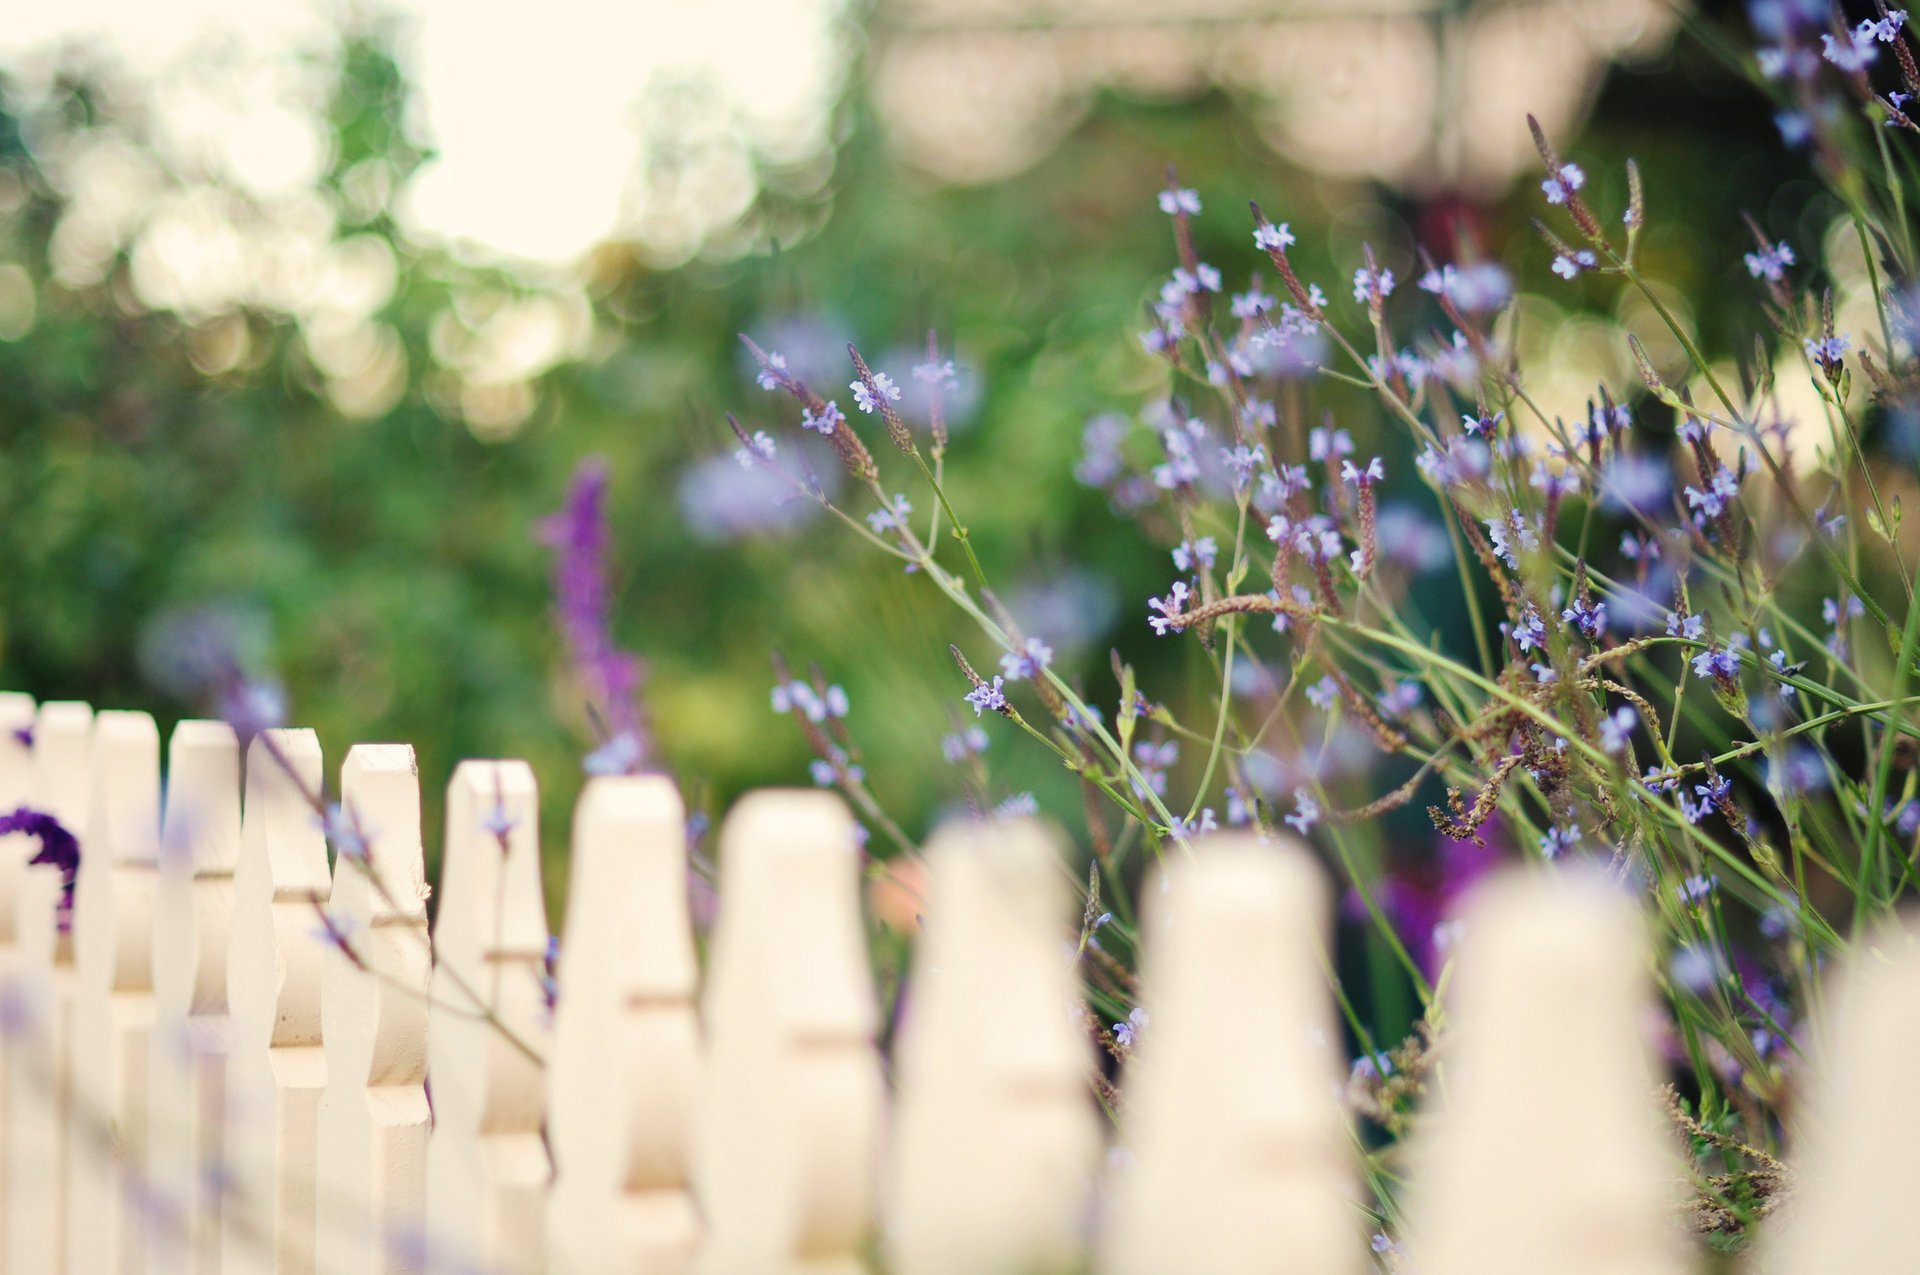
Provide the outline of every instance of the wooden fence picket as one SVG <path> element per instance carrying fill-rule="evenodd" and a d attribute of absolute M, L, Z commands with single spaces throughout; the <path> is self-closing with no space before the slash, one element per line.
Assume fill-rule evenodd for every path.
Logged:
<path fill-rule="evenodd" d="M 1675 1139 L 1661 1128 L 1655 1068 L 1645 1030 L 1651 1000 L 1645 928 L 1636 902 L 1610 879 L 1571 871 L 1554 874 L 1510 874 L 1491 883 L 1466 913 L 1447 1016 L 1446 1081 L 1414 1153 L 1407 1228 L 1409 1266 L 1425 1275 L 1619 1275 L 1675 1275 L 1686 1268 L 1676 1222 L 1683 1176 Z"/>
<path fill-rule="evenodd" d="M 566 924 L 559 959 L 549 1082 L 549 1134 L 555 1169 L 548 1226 L 550 1275 L 594 1275 L 606 1271 L 683 1275 L 691 1270 L 701 1228 L 691 1185 L 693 1118 L 700 1080 L 701 1046 L 695 999 L 699 978 L 687 897 L 686 827 L 682 804 L 674 785 L 662 776 L 593 778 L 581 796 L 574 818 Z"/>
<path fill-rule="evenodd" d="M 1123 1275 L 1191 1269 L 1229 1274 L 1357 1275 L 1365 1243 L 1355 1199 L 1352 1141 L 1337 1094 L 1337 1029 L 1331 1017 L 1323 974 L 1330 919 L 1329 893 L 1322 873 L 1299 844 L 1263 845 L 1244 833 L 1204 838 L 1189 856 L 1174 857 L 1142 894 L 1144 1021 L 1138 1024 L 1125 1078 L 1127 1110 L 1122 1132 L 1128 1150 L 1116 1158 L 1103 1238 L 1101 1270 Z"/>
<path fill-rule="evenodd" d="M 9 1220 L 9 1155 L 6 1149 L 15 1129 L 12 1104 L 14 1058 L 21 1029 L 18 930 L 19 890 L 35 845 L 25 834 L 0 835 L 0 1262 L 9 1254 L 7 1231 Z M 33 753 L 31 739 L 38 706 L 30 695 L 0 691 L 0 814 L 29 805 L 33 794 Z"/>
<path fill-rule="evenodd" d="M 1910 919 L 1865 935 L 1833 982 L 1828 1030 L 1811 1041 L 1812 1078 L 1793 1131 L 1791 1194 L 1763 1244 L 1757 1269 L 1767 1275 L 1893 1275 L 1915 1269 L 1915 1230 L 1904 1206 L 1920 1195 L 1920 1170 L 1913 1151 L 1920 1142 L 1920 1103 L 1912 1084 L 1913 1061 L 1920 1053 L 1920 928 Z"/>
<path fill-rule="evenodd" d="M 1061 848 L 1033 821 L 958 823 L 941 832 L 927 850 L 929 881 L 908 1006 L 897 1037 L 895 1072 L 897 1087 L 887 1233 L 900 1275 L 1010 1275 L 1070 1269 L 1079 1257 L 1088 1193 L 1101 1141 L 1088 1081 L 1093 1062 L 1084 1028 L 1067 1013 L 1079 994 L 1072 927 L 1075 900 L 1062 873 Z"/>
<path fill-rule="evenodd" d="M 424 1271 L 426 1145 L 431 1120 L 424 1085 L 427 1069 L 427 1002 L 430 966 L 418 775 L 413 749 L 404 745 L 358 745 L 348 753 L 341 780 L 341 802 L 365 844 L 364 856 L 336 847 L 329 911 L 347 946 L 332 949 L 324 966 L 322 1012 L 327 1078 L 319 1109 L 317 1269 L 327 1275 L 369 1275 Z"/>
<path fill-rule="evenodd" d="M 433 941 L 434 964 L 428 1042 L 434 1125 L 428 1149 L 426 1232 L 430 1267 L 455 1270 L 532 1271 L 544 1260 L 546 1193 L 553 1173 L 542 1134 L 547 1101 L 544 1066 L 550 1050 L 544 977 L 548 935 L 541 881 L 538 792 L 532 769 L 520 761 L 465 761 L 456 768 L 448 788 L 445 845 Z"/>
<path fill-rule="evenodd" d="M 61 873 L 44 865 L 28 868 L 19 881 L 16 920 L 19 955 L 16 1010 L 18 1026 L 11 1075 L 8 1215 L 6 1268 L 10 1275 L 65 1275 L 70 1113 L 72 1092 L 71 1047 L 74 1001 L 72 933 L 60 920 Z M 34 725 L 32 796 L 35 807 L 55 816 L 86 848 L 93 776 L 93 712 L 83 702 L 57 701 L 42 704 Z"/>
<path fill-rule="evenodd" d="M 860 1272 L 872 1211 L 883 1096 L 874 1036 L 877 1012 L 860 911 L 860 864 L 851 817 L 838 797 L 820 791 L 768 791 L 746 796 L 731 811 L 722 830 L 720 904 L 702 1010 L 708 1050 L 696 1146 L 696 1184 L 708 1230 L 698 1268 L 707 1275 Z"/>
<path fill-rule="evenodd" d="M 329 946 L 318 932 L 332 891 L 324 836 L 307 794 L 321 792 L 324 759 L 312 730 L 275 730 L 254 738 L 247 751 L 241 855 L 233 877 L 234 904 L 226 973 L 232 1035 L 225 1110 L 227 1194 L 221 1222 L 221 1275 L 307 1275 L 315 1269 L 318 1116 L 327 1071 L 322 1050 L 321 986 Z"/>
<path fill-rule="evenodd" d="M 161 1215 L 149 1232 L 152 1271 L 215 1275 L 220 1269 L 220 1227 L 228 1156 L 224 1128 L 227 1058 L 232 1045 L 227 990 L 228 943 L 233 909 L 233 876 L 240 852 L 242 811 L 239 745 L 232 728 L 222 721 L 180 722 L 170 738 L 153 938 L 154 1030 L 149 1062 L 148 1167 L 153 1182 L 171 1193 L 182 1207 L 177 1215 Z"/>
<path fill-rule="evenodd" d="M 145 1269 L 146 1219 L 175 1213 L 181 1202 L 163 1193 L 175 1189 L 149 1181 L 145 1156 L 148 1066 L 155 1012 L 152 978 L 152 943 L 161 823 L 160 739 L 153 719 L 144 712 L 103 711 L 94 718 L 92 811 L 74 893 L 72 920 L 75 998 L 73 1017 L 67 1260 L 71 1272 L 137 1272 Z"/>

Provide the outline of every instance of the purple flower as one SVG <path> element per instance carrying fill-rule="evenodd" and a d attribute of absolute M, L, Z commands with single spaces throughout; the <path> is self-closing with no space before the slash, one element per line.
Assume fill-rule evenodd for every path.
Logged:
<path fill-rule="evenodd" d="M 1738 675 L 1738 659 L 1731 650 L 1721 647 L 1710 647 L 1693 657 L 1692 666 L 1697 678 L 1704 680 L 1732 681 Z"/>
<path fill-rule="evenodd" d="M 1391 270 L 1362 267 L 1355 270 L 1353 281 L 1353 294 L 1356 302 L 1376 306 L 1380 305 L 1392 292 L 1395 286 L 1395 279 Z"/>
<path fill-rule="evenodd" d="M 1004 713 L 1009 712 L 1009 705 L 1003 691 L 1004 681 L 1003 677 L 996 675 L 990 684 L 983 682 L 976 686 L 964 696 L 965 702 L 974 707 L 977 718 L 988 710 Z"/>
<path fill-rule="evenodd" d="M 777 451 L 775 441 L 765 430 L 754 432 L 746 445 L 736 450 L 735 455 L 742 468 L 751 468 L 757 458 L 763 461 L 773 461 Z"/>
<path fill-rule="evenodd" d="M 540 523 L 540 537 L 556 550 L 553 573 L 556 615 L 568 647 L 576 678 L 592 700 L 606 738 L 629 735 L 635 747 L 630 772 L 644 763 L 649 749 L 637 698 L 643 670 L 637 657 L 616 647 L 611 633 L 611 597 L 607 564 L 610 536 L 603 507 L 609 478 L 605 462 L 589 457 L 576 468 L 563 509 Z"/>
<path fill-rule="evenodd" d="M 337 855 L 346 859 L 364 863 L 368 861 L 371 851 L 369 838 L 354 812 L 335 801 L 328 804 L 317 818 L 317 822 L 325 838 L 335 849 Z"/>
<path fill-rule="evenodd" d="M 1310 791 L 1303 787 L 1294 789 L 1295 809 L 1293 814 L 1285 816 L 1283 821 L 1294 828 L 1300 835 L 1305 836 L 1314 825 L 1320 820 L 1322 813 L 1321 807 Z"/>
<path fill-rule="evenodd" d="M 1875 47 L 1876 27 L 1873 22 L 1863 22 L 1858 28 L 1837 39 L 1831 34 L 1822 34 L 1823 57 L 1842 71 L 1851 74 L 1863 72 L 1877 57 L 1878 51 Z"/>
<path fill-rule="evenodd" d="M 804 408 L 801 423 L 804 428 L 825 435 L 833 434 L 837 426 L 845 419 L 835 401 L 828 401 L 817 413 L 812 407 Z"/>
<path fill-rule="evenodd" d="M 1280 252 L 1293 244 L 1296 240 L 1287 223 L 1269 224 L 1259 225 L 1252 234 L 1257 248 L 1270 252 Z"/>
<path fill-rule="evenodd" d="M 1007 680 L 1014 682 L 1038 678 L 1040 672 L 1050 666 L 1053 656 L 1053 650 L 1039 638 L 1028 638 L 1020 650 L 1003 655 L 999 661 Z"/>
<path fill-rule="evenodd" d="M 1169 835 L 1186 841 L 1205 832 L 1217 831 L 1218 825 L 1214 810 L 1206 807 L 1201 813 L 1197 820 L 1189 820 L 1181 816 L 1175 816 L 1168 829 Z"/>
<path fill-rule="evenodd" d="M 942 752 L 947 761 L 958 764 L 971 756 L 985 751 L 989 742 L 987 734 L 978 725 L 944 735 L 941 742 Z"/>
<path fill-rule="evenodd" d="M 775 391 L 784 388 L 787 382 L 787 360 L 780 353 L 769 353 L 765 355 L 763 364 L 755 379 L 764 390 Z"/>
<path fill-rule="evenodd" d="M 1717 889 L 1718 884 L 1716 876 L 1709 874 L 1693 874 L 1684 879 L 1676 888 L 1676 894 L 1681 903 L 1688 905 L 1698 905 L 1713 895 Z"/>
<path fill-rule="evenodd" d="M 873 531 L 877 534 L 903 526 L 906 518 L 912 511 L 912 507 L 904 493 L 896 493 L 890 507 L 884 507 L 867 515 L 866 520 Z"/>
<path fill-rule="evenodd" d="M 1564 622 L 1572 624 L 1581 635 L 1590 641 L 1597 641 L 1607 626 L 1606 603 L 1602 601 L 1592 603 L 1576 601 L 1573 605 L 1563 610 L 1561 618 Z"/>
<path fill-rule="evenodd" d="M 997 805 L 994 810 L 994 817 L 1001 819 L 1012 819 L 1032 817 L 1040 813 L 1036 797 L 1030 792 L 1023 791 L 1010 796 Z"/>
<path fill-rule="evenodd" d="M 1783 280 L 1785 267 L 1796 264 L 1795 255 L 1790 245 L 1784 241 L 1769 247 L 1762 247 L 1759 251 L 1745 254 L 1744 259 L 1751 277 L 1776 282 Z"/>
<path fill-rule="evenodd" d="M 1519 569 L 1518 552 L 1539 549 L 1539 539 L 1526 518 L 1517 510 L 1511 510 L 1502 518 L 1485 521 L 1492 551 L 1496 557 L 1511 569 Z"/>
<path fill-rule="evenodd" d="M 1530 603 L 1513 629 L 1513 637 L 1522 653 L 1529 652 L 1537 648 L 1544 649 L 1546 636 L 1546 629 L 1543 620 L 1535 606 Z"/>
<path fill-rule="evenodd" d="M 1217 543 L 1214 537 L 1204 536 L 1197 539 L 1183 542 L 1172 551 L 1172 556 L 1177 568 L 1186 571 L 1214 569 L 1217 558 Z"/>
<path fill-rule="evenodd" d="M 1180 188 L 1170 187 L 1158 194 L 1158 206 L 1163 213 L 1171 216 L 1183 213 L 1190 215 L 1199 215 L 1201 211 L 1201 203 L 1196 191 L 1189 188 Z"/>
<path fill-rule="evenodd" d="M 1582 831 L 1576 824 L 1564 824 L 1550 827 L 1540 839 L 1540 850 L 1547 859 L 1555 859 L 1578 844 L 1582 838 Z"/>
<path fill-rule="evenodd" d="M 1314 427 L 1309 434 L 1309 454 L 1313 461 L 1327 463 L 1352 455 L 1356 449 L 1348 430 L 1343 429 L 1331 429 L 1324 427 Z"/>
<path fill-rule="evenodd" d="M 1183 630 L 1184 625 L 1174 624 L 1174 617 L 1184 614 L 1191 591 L 1184 581 L 1175 581 L 1166 599 L 1155 598 L 1149 599 L 1149 609 L 1160 613 L 1149 617 L 1149 622 L 1156 635 L 1164 636 L 1169 631 L 1178 632 Z"/>
<path fill-rule="evenodd" d="M 1131 1050 L 1137 1042 L 1139 1033 L 1147 1027 L 1149 1020 L 1148 1012 L 1141 1008 L 1136 1008 L 1130 1012 L 1127 1020 L 1112 1024 L 1112 1030 L 1117 1046 L 1123 1050 Z"/>
<path fill-rule="evenodd" d="M 1542 189 L 1549 204 L 1558 205 L 1566 203 L 1573 193 L 1584 185 L 1584 172 L 1575 164 L 1565 163 L 1555 173 L 1542 182 Z"/>
<path fill-rule="evenodd" d="M 856 380 L 850 383 L 857 407 L 864 413 L 870 414 L 876 411 L 882 402 L 897 402 L 901 397 L 901 390 L 886 373 L 878 372 L 872 374 L 871 389 L 864 380 Z"/>
<path fill-rule="evenodd" d="M 1373 482 L 1383 480 L 1385 476 L 1384 463 L 1381 457 L 1375 456 L 1369 462 L 1364 469 L 1356 467 L 1350 459 L 1342 462 L 1341 477 L 1344 482 L 1362 487 L 1370 486 Z"/>
<path fill-rule="evenodd" d="M 1317 709 L 1323 712 L 1330 710 L 1338 693 L 1338 687 L 1331 675 L 1323 675 L 1319 680 L 1306 689 L 1305 694 L 1310 703 Z"/>
<path fill-rule="evenodd" d="M 1633 707 L 1622 705 L 1601 721 L 1601 739 L 1603 750 L 1611 754 L 1619 754 L 1627 748 L 1631 731 L 1638 722 L 1638 713 Z"/>
<path fill-rule="evenodd" d="M 22 805 L 7 815 L 0 815 L 0 836 L 16 833 L 36 838 L 40 847 L 27 862 L 31 865 L 51 865 L 60 871 L 60 897 L 56 905 L 57 926 L 63 931 L 71 928 L 73 897 L 81 855 L 78 839 L 54 815 Z"/>
<path fill-rule="evenodd" d="M 1704 617 L 1697 615 L 1682 616 L 1676 612 L 1669 612 L 1666 624 L 1666 633 L 1670 636 L 1675 636 L 1694 641 L 1701 640 L 1704 634 Z"/>
<path fill-rule="evenodd" d="M 1552 271 L 1564 279 L 1570 281 L 1583 271 L 1597 266 L 1597 259 L 1594 253 L 1588 250 L 1579 250 L 1558 253 L 1551 264 Z"/>
<path fill-rule="evenodd" d="M 1810 337 L 1803 342 L 1807 355 L 1821 365 L 1823 369 L 1830 370 L 1838 367 L 1850 346 L 1850 338 L 1843 335 L 1830 335 L 1822 337 Z"/>

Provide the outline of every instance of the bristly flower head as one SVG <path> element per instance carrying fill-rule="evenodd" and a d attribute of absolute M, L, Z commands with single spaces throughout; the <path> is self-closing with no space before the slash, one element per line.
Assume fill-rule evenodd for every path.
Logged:
<path fill-rule="evenodd" d="M 587 695 L 603 735 L 603 744 L 623 739 L 616 753 L 627 774 L 637 770 L 648 760 L 648 739 L 637 698 L 643 670 L 637 657 L 616 647 L 612 636 L 611 591 L 608 575 L 609 532 L 603 507 L 610 475 L 604 461 L 591 456 L 576 468 L 563 509 L 540 523 L 540 538 L 555 550 L 553 581 L 556 615 L 570 654 L 576 678 Z"/>

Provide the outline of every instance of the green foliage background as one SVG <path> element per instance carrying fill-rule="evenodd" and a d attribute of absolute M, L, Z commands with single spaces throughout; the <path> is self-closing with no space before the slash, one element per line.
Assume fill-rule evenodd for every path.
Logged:
<path fill-rule="evenodd" d="M 1084 420 L 1101 410 L 1133 411 L 1163 380 L 1135 343 L 1141 307 L 1172 260 L 1165 219 L 1152 208 L 1168 161 L 1205 197 L 1201 253 L 1239 279 L 1253 266 L 1243 200 L 1254 196 L 1300 231 L 1302 270 L 1339 292 L 1364 225 L 1405 241 L 1451 209 L 1290 171 L 1222 98 L 1159 106 L 1111 97 L 1039 169 L 985 189 L 944 189 L 899 166 L 857 87 L 842 105 L 832 179 L 823 191 L 769 167 L 759 202 L 730 236 L 749 252 L 656 270 L 634 249 L 609 244 L 587 264 L 600 352 L 542 377 L 534 417 L 507 441 L 489 442 L 432 404 L 430 325 L 461 290 L 538 291 L 539 282 L 413 244 L 395 223 L 390 199 L 369 211 L 342 193 L 356 164 L 384 160 L 398 190 L 429 150 L 407 124 L 407 77 L 381 27 L 343 32 L 327 116 L 335 147 L 324 185 L 347 233 L 388 240 L 400 281 L 380 317 L 405 341 L 412 380 L 397 407 L 371 421 L 333 411 L 286 315 L 247 312 L 250 358 L 214 376 L 196 370 L 191 324 L 136 304 L 122 260 L 102 287 L 74 292 L 50 283 L 49 240 L 63 207 L 39 160 L 60 133 L 141 125 L 100 72 L 74 72 L 47 103 L 0 94 L 0 161 L 17 196 L 0 213 L 0 261 L 24 267 L 36 285 L 37 321 L 0 354 L 0 686 L 178 717 L 199 712 L 165 677 L 169 626 L 209 604 L 240 617 L 255 659 L 285 684 L 295 720 L 317 727 L 333 759 L 355 740 L 405 740 L 417 746 L 429 795 L 462 756 L 526 756 L 543 779 L 550 845 L 561 846 L 587 730 L 548 614 L 547 555 L 531 534 L 584 454 L 610 457 L 620 576 L 619 635 L 652 663 L 648 696 L 662 750 L 696 805 L 716 809 L 749 785 L 805 782 L 805 745 L 767 706 L 773 647 L 845 684 L 874 788 L 905 827 L 919 828 L 958 793 L 937 758 L 963 687 L 944 652 L 963 632 L 935 596 L 828 524 L 744 545 L 703 544 L 684 526 L 675 490 L 690 460 L 732 450 L 722 413 L 793 432 L 784 410 L 745 374 L 735 336 L 785 315 L 827 312 L 868 350 L 913 344 L 936 326 L 984 387 L 975 425 L 955 438 L 950 488 L 995 582 L 1043 581 L 1078 563 L 1110 586 L 1115 620 L 1075 661 L 1095 702 L 1110 703 L 1109 645 L 1137 664 L 1157 697 L 1192 645 L 1156 646 L 1144 623 L 1143 599 L 1169 579 L 1165 550 L 1119 522 L 1071 476 Z M 1648 266 L 1691 297 L 1733 286 L 1743 206 L 1791 237 L 1797 216 L 1825 224 L 1796 160 L 1776 144 L 1764 101 L 1685 38 L 1662 62 L 1613 71 L 1584 138 L 1601 205 L 1625 155 L 1641 161 L 1652 205 Z M 1546 278 L 1547 254 L 1525 224 L 1536 193 L 1528 180 L 1503 203 L 1467 210 L 1523 284 L 1576 306 L 1582 291 Z M 1077 791 L 1005 732 L 988 755 L 998 781 L 1071 813 Z M 1700 313 L 1703 345 L 1724 354 L 1746 327 Z"/>

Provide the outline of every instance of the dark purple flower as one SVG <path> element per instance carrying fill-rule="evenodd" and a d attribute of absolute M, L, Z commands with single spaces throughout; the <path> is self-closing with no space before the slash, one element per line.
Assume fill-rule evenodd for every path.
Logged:
<path fill-rule="evenodd" d="M 61 872 L 61 896 L 56 909 L 57 924 L 61 930 L 71 929 L 73 896 L 81 854 L 78 839 L 52 814 L 21 806 L 9 814 L 0 817 L 0 835 L 17 833 L 37 838 L 41 848 L 27 861 L 31 865 L 53 865 Z"/>
<path fill-rule="evenodd" d="M 553 579 L 557 619 L 565 637 L 576 674 L 597 715 L 603 740 L 625 740 L 619 756 L 626 773 L 638 770 L 648 757 L 647 736 L 637 700 L 644 669 L 636 656 L 615 646 L 611 630 L 611 596 L 607 564 L 610 538 L 603 506 L 609 478 L 604 460 L 591 456 L 576 468 L 563 509 L 540 523 L 540 538 L 555 549 Z"/>

